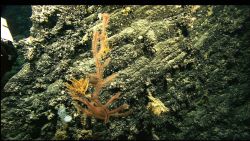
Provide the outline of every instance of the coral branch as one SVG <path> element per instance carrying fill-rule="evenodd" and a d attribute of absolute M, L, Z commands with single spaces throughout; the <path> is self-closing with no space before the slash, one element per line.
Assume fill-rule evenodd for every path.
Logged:
<path fill-rule="evenodd" d="M 117 95 L 112 96 L 110 99 L 105 105 L 107 107 L 112 103 L 119 98 L 120 94 L 120 92 L 119 92 L 117 93 L 115 94 Z"/>
<path fill-rule="evenodd" d="M 114 78 L 118 76 L 118 74 L 116 73 L 111 74 L 110 76 L 106 77 L 102 83 L 104 84 L 102 85 L 105 85 L 111 82 Z"/>

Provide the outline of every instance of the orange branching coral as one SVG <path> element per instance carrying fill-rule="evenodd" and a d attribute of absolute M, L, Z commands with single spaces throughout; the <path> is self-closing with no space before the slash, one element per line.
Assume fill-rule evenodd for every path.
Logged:
<path fill-rule="evenodd" d="M 99 95 L 101 93 L 101 89 L 113 80 L 119 74 L 115 73 L 111 74 L 111 75 L 104 78 L 103 73 L 104 73 L 104 69 L 109 63 L 111 59 L 109 58 L 108 58 L 103 61 L 102 61 L 105 57 L 107 52 L 110 50 L 108 46 L 106 29 L 108 25 L 109 20 L 109 16 L 107 13 L 103 13 L 105 14 L 102 14 L 102 29 L 100 34 L 97 30 L 93 32 L 92 47 L 93 58 L 95 59 L 96 72 L 89 75 L 87 79 L 73 80 L 72 82 L 72 86 L 68 85 L 66 85 L 68 89 L 71 93 L 72 99 L 76 100 L 81 102 L 87 106 L 87 109 L 83 108 L 79 106 L 78 108 L 84 113 L 88 116 L 90 116 L 103 120 L 106 124 L 111 116 L 118 117 L 125 116 L 129 115 L 132 111 L 133 110 L 130 110 L 126 112 L 120 113 L 125 110 L 129 108 L 129 104 L 124 104 L 117 108 L 109 111 L 108 106 L 110 105 L 116 100 L 119 98 L 120 94 L 119 92 L 117 93 L 108 100 L 106 104 L 102 104 L 100 100 Z M 91 94 L 91 98 L 86 98 L 88 97 L 84 96 L 88 87 L 88 83 L 89 84 L 94 88 L 94 92 Z"/>
<path fill-rule="evenodd" d="M 105 13 L 101 15 L 103 15 L 103 24 L 102 31 L 101 35 L 98 31 L 94 31 L 93 33 L 92 48 L 93 58 L 95 59 L 96 73 L 90 74 L 90 82 L 95 88 L 95 92 L 93 95 L 94 98 L 98 97 L 98 93 L 99 95 L 101 89 L 112 80 L 118 75 L 115 73 L 111 75 L 104 79 L 103 77 L 104 69 L 109 63 L 111 59 L 109 58 L 105 59 L 104 62 L 105 63 L 101 63 L 102 58 L 104 57 L 109 49 L 107 42 L 107 36 L 106 29 L 108 25 L 107 25 L 109 21 L 109 15 Z M 98 42 L 100 39 L 100 47 L 98 47 Z"/>

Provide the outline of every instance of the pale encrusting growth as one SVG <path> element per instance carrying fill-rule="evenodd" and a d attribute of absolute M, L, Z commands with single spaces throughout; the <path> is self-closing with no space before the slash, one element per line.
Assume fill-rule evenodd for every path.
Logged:
<path fill-rule="evenodd" d="M 161 100 L 152 96 L 151 92 L 148 91 L 148 98 L 149 98 L 151 102 L 148 103 L 147 108 L 148 109 L 154 114 L 157 116 L 160 116 L 161 114 L 169 111 L 169 108 L 166 107 Z"/>

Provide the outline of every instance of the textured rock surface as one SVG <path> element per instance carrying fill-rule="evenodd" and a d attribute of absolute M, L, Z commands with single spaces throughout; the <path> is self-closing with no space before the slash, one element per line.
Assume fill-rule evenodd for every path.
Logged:
<path fill-rule="evenodd" d="M 106 6 L 32 6 L 32 21 L 31 36 L 25 40 L 20 40 L 16 45 L 25 62 L 21 70 L 8 81 L 4 88 L 4 97 L 1 101 L 1 134 L 3 139 L 144 139 L 249 139 L 250 104 L 249 100 L 250 96 L 250 68 L 250 48 L 249 44 L 250 34 L 250 8 L 245 6 Z M 120 118 L 111 118 L 108 124 L 104 125 L 101 120 L 91 119 L 91 125 L 87 127 L 83 115 L 79 115 L 64 85 L 72 76 L 79 78 L 95 71 L 91 50 L 92 30 L 100 27 L 101 23 L 97 15 L 104 12 L 110 13 L 110 22 L 108 30 L 109 44 L 112 49 L 108 54 L 112 59 L 105 72 L 106 76 L 116 71 L 120 75 L 110 85 L 106 87 L 101 96 L 104 101 L 120 90 L 122 98 L 110 107 L 116 107 L 127 102 L 134 111 L 131 116 Z M 147 90 L 151 92 L 153 96 L 161 100 L 170 111 L 159 116 L 153 115 L 146 107 L 149 102 Z M 74 118 L 68 123 L 64 123 L 57 114 L 60 105 L 64 105 L 68 114 Z"/>

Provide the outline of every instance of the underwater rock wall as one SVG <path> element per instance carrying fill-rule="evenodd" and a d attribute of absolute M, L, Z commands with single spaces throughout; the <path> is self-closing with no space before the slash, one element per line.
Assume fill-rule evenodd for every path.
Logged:
<path fill-rule="evenodd" d="M 250 104 L 249 100 L 250 96 L 250 68 L 250 48 L 249 44 L 250 34 L 250 8 L 246 6 L 32 6 L 32 20 L 31 36 L 16 43 L 20 56 L 25 62 L 21 70 L 8 81 L 4 88 L 4 96 L 1 100 L 1 134 L 3 139 L 157 139 L 249 139 Z M 92 31 L 101 27 L 101 22 L 98 13 L 110 13 L 110 20 L 108 29 L 109 45 L 112 50 L 106 55 L 112 58 L 105 71 L 105 77 L 115 72 L 120 75 L 106 87 L 100 96 L 103 102 L 120 90 L 121 98 L 114 103 L 111 108 L 117 107 L 127 102 L 134 111 L 130 116 L 118 118 L 111 118 L 107 124 L 93 118 L 87 118 L 78 112 L 73 101 L 66 90 L 64 83 L 69 81 L 71 77 L 81 78 L 95 71 L 95 67 L 91 51 Z M 159 115 L 155 115 L 147 107 L 150 101 L 149 94 L 160 100 L 169 110 Z M 70 122 L 63 121 L 58 114 L 60 107 L 65 107 L 66 114 L 73 117 Z"/>

